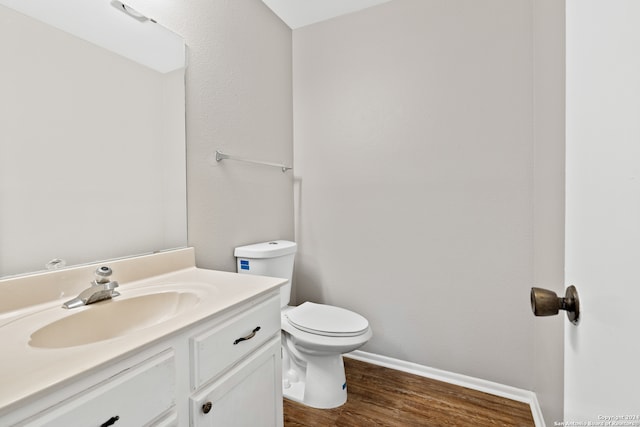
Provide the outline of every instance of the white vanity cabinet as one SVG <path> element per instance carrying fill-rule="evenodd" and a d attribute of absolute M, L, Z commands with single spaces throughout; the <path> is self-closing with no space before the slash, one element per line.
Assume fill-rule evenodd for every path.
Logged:
<path fill-rule="evenodd" d="M 192 383 L 196 391 L 190 399 L 191 425 L 195 427 L 227 427 L 232 426 L 245 427 L 278 427 L 283 425 L 282 407 L 280 323 L 280 297 L 274 297 L 252 308 L 241 315 L 217 326 L 209 329 L 191 339 L 191 352 L 193 356 Z"/>
<path fill-rule="evenodd" d="M 76 379 L 70 379 L 59 386 L 47 388 L 11 412 L 0 414 L 0 426 L 51 427 L 90 426 L 139 427 L 148 426 L 165 427 L 208 426 L 231 427 L 281 427 L 283 423 L 282 407 L 279 293 L 277 289 L 265 295 L 254 297 L 155 341 L 101 367 L 96 367 Z"/>

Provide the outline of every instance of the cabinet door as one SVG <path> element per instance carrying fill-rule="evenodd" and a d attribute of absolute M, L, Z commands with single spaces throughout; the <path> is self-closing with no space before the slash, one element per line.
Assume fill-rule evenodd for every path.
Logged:
<path fill-rule="evenodd" d="M 278 335 L 249 356 L 218 380 L 194 395 L 190 400 L 191 406 L 191 425 L 195 427 L 279 427 L 283 426 L 281 375 L 281 359 L 280 336 Z"/>

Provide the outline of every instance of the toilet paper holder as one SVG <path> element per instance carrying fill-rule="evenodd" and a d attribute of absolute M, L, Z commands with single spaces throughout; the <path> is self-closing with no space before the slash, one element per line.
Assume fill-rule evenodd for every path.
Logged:
<path fill-rule="evenodd" d="M 558 314 L 559 310 L 566 310 L 569 321 L 575 325 L 578 324 L 580 316 L 580 304 L 576 287 L 572 285 L 566 289 L 564 298 L 560 297 L 553 291 L 541 288 L 532 287 L 530 295 L 532 310 L 535 316 L 549 316 Z"/>

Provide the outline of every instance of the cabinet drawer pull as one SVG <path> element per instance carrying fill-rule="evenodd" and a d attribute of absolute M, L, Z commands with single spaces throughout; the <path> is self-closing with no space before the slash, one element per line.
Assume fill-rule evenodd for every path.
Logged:
<path fill-rule="evenodd" d="M 206 402 L 206 403 L 202 405 L 202 410 L 204 414 L 208 414 L 212 408 L 212 402 Z"/>
<path fill-rule="evenodd" d="M 236 345 L 241 342 L 244 341 L 248 340 L 254 337 L 256 334 L 261 328 L 260 326 L 257 326 L 250 334 L 245 337 L 239 338 L 235 340 L 233 344 Z"/>
<path fill-rule="evenodd" d="M 116 423 L 115 422 L 119 420 L 119 416 L 115 415 L 117 416 L 112 417 L 100 426 L 101 427 L 106 427 L 111 426 Z"/>

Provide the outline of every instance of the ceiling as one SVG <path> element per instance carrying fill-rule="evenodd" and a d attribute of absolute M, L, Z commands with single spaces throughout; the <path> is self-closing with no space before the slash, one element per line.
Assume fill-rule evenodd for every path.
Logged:
<path fill-rule="evenodd" d="M 264 3 L 292 29 L 298 28 L 335 17 L 367 8 L 372 6 L 390 1 L 391 0 L 263 0 Z"/>

